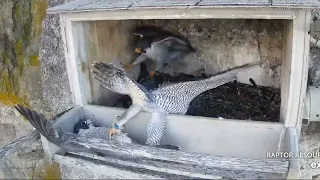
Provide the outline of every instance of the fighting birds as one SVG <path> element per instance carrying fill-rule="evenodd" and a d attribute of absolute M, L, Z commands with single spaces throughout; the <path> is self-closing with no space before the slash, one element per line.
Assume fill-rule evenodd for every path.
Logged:
<path fill-rule="evenodd" d="M 14 108 L 32 124 L 32 126 L 36 128 L 47 140 L 63 149 L 63 150 L 73 152 L 88 152 L 95 153 L 95 151 L 89 147 L 85 145 L 90 139 L 105 139 L 105 140 L 109 139 L 107 132 L 109 128 L 103 127 L 94 127 L 92 120 L 79 121 L 75 126 L 76 133 L 67 132 L 60 126 L 54 127 L 51 121 L 47 120 L 43 115 L 36 112 L 20 105 L 15 105 Z M 116 141 L 120 143 L 132 143 L 131 139 L 124 133 L 119 132 L 116 136 L 112 136 L 112 140 Z"/>
<path fill-rule="evenodd" d="M 146 144 L 152 146 L 158 145 L 159 144 L 165 128 L 166 120 L 168 114 L 184 114 L 187 112 L 190 102 L 201 93 L 232 81 L 236 80 L 238 73 L 248 70 L 258 65 L 256 63 L 252 64 L 248 64 L 223 73 L 211 77 L 196 81 L 189 81 L 180 83 L 168 84 L 159 87 L 153 90 L 148 91 L 141 85 L 127 75 L 124 71 L 110 63 L 98 62 L 93 64 L 93 78 L 97 80 L 102 87 L 121 94 L 129 95 L 132 100 L 132 105 L 120 117 L 117 123 L 107 132 L 111 135 L 116 134 L 120 131 L 118 129 L 130 119 L 136 115 L 142 110 L 153 114 L 148 124 L 147 133 L 147 139 Z"/>
<path fill-rule="evenodd" d="M 165 64 L 173 60 L 179 59 L 190 53 L 196 50 L 191 46 L 189 41 L 182 37 L 160 29 L 155 27 L 140 27 L 133 33 L 140 37 L 136 45 L 135 51 L 141 55 L 131 64 L 125 64 L 126 69 L 129 70 L 135 65 L 139 64 L 147 59 L 150 59 L 156 62 L 156 68 L 149 73 L 152 80 L 156 71 L 163 72 Z"/>

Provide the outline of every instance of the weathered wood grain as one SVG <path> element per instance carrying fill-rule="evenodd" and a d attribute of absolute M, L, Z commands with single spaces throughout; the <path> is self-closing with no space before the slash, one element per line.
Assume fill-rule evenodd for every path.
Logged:
<path fill-rule="evenodd" d="M 205 165 L 193 164 L 182 162 L 178 162 L 174 160 L 169 161 L 151 157 L 139 157 L 133 156 L 127 157 L 121 154 L 115 155 L 115 153 L 111 153 L 103 157 L 99 156 L 92 155 L 87 153 L 77 153 L 76 155 L 72 153 L 68 155 L 77 158 L 82 158 L 91 159 L 91 161 L 99 160 L 101 164 L 106 164 L 111 166 L 126 169 L 135 172 L 137 172 L 143 169 L 145 173 L 149 173 L 153 175 L 157 175 L 162 177 L 175 179 L 179 178 L 186 179 L 192 178 L 201 179 L 221 179 L 226 178 L 237 179 L 241 178 L 259 179 L 263 178 L 264 179 L 275 179 L 284 178 L 286 173 L 272 172 L 264 172 L 248 170 L 249 169 L 239 170 L 229 169 L 227 165 L 223 163 L 218 167 L 214 167 Z M 244 159 L 240 159 L 232 163 L 243 163 L 240 161 Z M 221 161 L 216 162 L 221 164 Z M 234 161 L 231 158 L 230 161 Z M 228 160 L 229 158 L 224 159 Z"/>
<path fill-rule="evenodd" d="M 292 6 L 309 7 L 315 7 L 319 6 L 319 1 L 317 0 L 272 0 L 272 5 L 277 6 Z"/>
<path fill-rule="evenodd" d="M 31 145 L 33 143 L 39 140 L 40 138 L 40 134 L 39 132 L 35 130 L 29 134 L 16 139 L 10 143 L 6 145 L 0 149 L 0 161 L 5 158 L 18 151 L 21 149 Z"/>
<path fill-rule="evenodd" d="M 159 0 L 127 0 L 123 1 L 113 0 L 78 0 L 80 1 L 75 1 L 54 7 L 48 9 L 47 12 L 52 13 L 73 12 L 86 11 L 109 10 L 137 9 L 138 8 L 178 8 L 201 7 L 224 7 L 222 6 L 231 7 L 229 6 L 238 7 L 276 7 L 297 8 L 295 7 L 304 8 L 314 8 L 319 7 L 320 3 L 318 0 L 201 0 L 167 0 L 163 1 Z"/>
<path fill-rule="evenodd" d="M 154 1 L 146 0 L 142 0 L 134 3 L 133 4 L 131 7 L 167 7 L 184 6 L 194 6 L 200 2 L 200 0 L 152 0 Z"/>
<path fill-rule="evenodd" d="M 274 179 L 279 178 L 283 178 L 286 176 L 288 169 L 288 160 L 262 160 L 242 158 L 216 156 L 197 153 L 192 153 L 158 148 L 154 148 L 137 144 L 120 144 L 116 142 L 99 140 L 100 139 L 90 139 L 89 142 L 80 142 L 87 146 L 91 147 L 94 151 L 104 155 L 106 157 L 100 157 L 96 156 L 92 158 L 92 155 L 88 155 L 81 153 L 79 154 L 83 157 L 91 158 L 92 160 L 101 160 L 100 164 L 108 163 L 114 164 L 111 166 L 124 166 L 129 169 L 140 168 L 152 171 L 156 171 L 159 173 L 166 173 L 174 175 L 190 177 L 194 178 L 215 179 L 218 177 L 239 178 L 270 178 Z"/>
<path fill-rule="evenodd" d="M 269 2 L 269 0 L 204 0 L 199 3 L 199 6 L 211 6 L 215 5 L 219 6 L 232 5 L 236 6 L 238 5 L 257 6 L 261 6 L 272 5 Z"/>
<path fill-rule="evenodd" d="M 54 157 L 54 161 L 60 164 L 61 178 L 64 179 L 163 179 L 161 178 L 157 178 L 156 176 L 146 175 L 142 172 L 138 173 L 131 172 L 127 170 L 123 170 L 107 165 L 101 165 L 100 163 L 73 157 L 56 155 Z"/>

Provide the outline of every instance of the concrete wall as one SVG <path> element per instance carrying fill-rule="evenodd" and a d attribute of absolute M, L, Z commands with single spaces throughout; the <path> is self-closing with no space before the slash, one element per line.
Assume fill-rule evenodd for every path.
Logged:
<path fill-rule="evenodd" d="M 59 20 L 57 16 L 46 16 L 45 10 L 49 6 L 54 6 L 58 4 L 66 2 L 61 0 L 2 0 L 0 3 L 0 131 L 0 147 L 17 137 L 24 135 L 33 129 L 27 121 L 23 120 L 11 106 L 18 103 L 32 108 L 40 112 L 49 117 L 63 110 L 71 107 L 72 103 L 69 90 L 61 38 L 60 33 Z M 50 177 L 55 177 L 54 168 L 44 165 L 42 161 L 43 155 L 41 148 L 41 144 L 36 143 L 25 152 L 34 152 L 30 154 L 22 152 L 16 154 L 4 161 L 0 163 L 0 177 L 13 178 Z M 43 168 L 47 169 L 46 174 L 41 173 Z M 22 157 L 21 154 L 28 154 Z M 44 24 L 41 24 L 45 18 Z"/>
<path fill-rule="evenodd" d="M 4 0 L 0 2 L 0 52 L 1 56 L 0 67 L 0 129 L 6 129 L 5 134 L 0 134 L 3 137 L 0 142 L 1 146 L 5 144 L 14 138 L 22 135 L 31 130 L 29 125 L 19 117 L 17 113 L 9 106 L 16 103 L 21 103 L 27 105 L 48 116 L 48 117 L 72 106 L 71 96 L 67 76 L 60 32 L 59 19 L 57 15 L 45 15 L 44 11 L 47 6 L 51 7 L 61 3 L 67 2 L 67 0 L 21 0 L 20 2 L 13 0 Z M 273 23 L 267 20 L 261 21 L 241 21 L 240 23 L 232 21 L 218 21 L 212 24 L 208 27 L 199 27 L 199 24 L 195 21 L 191 23 L 186 21 L 185 26 L 175 30 L 181 33 L 188 32 L 193 34 L 192 37 L 199 47 L 204 46 L 211 48 L 213 53 L 211 56 L 218 57 L 217 52 L 225 54 L 225 59 L 229 59 L 236 63 L 237 58 L 259 59 L 263 59 L 268 61 L 273 70 L 270 74 L 276 78 L 279 76 L 279 65 L 277 60 L 281 57 L 280 53 L 282 39 L 281 26 L 278 21 Z M 320 136 L 317 130 L 316 124 L 311 124 L 308 128 L 303 128 L 300 146 L 301 152 L 314 152 L 319 151 L 320 143 Z M 310 63 L 313 64 L 310 68 L 310 83 L 316 84 L 320 84 L 320 78 L 319 49 L 312 49 L 310 54 L 311 58 Z M 303 177 L 310 178 L 320 173 L 319 171 L 311 170 L 309 164 L 315 161 L 306 159 L 301 161 Z M 238 47 L 232 50 L 232 57 L 229 52 L 229 48 L 224 41 L 226 40 L 231 41 Z M 214 44 L 206 44 L 196 40 L 199 36 L 205 39 L 214 39 Z M 250 47 L 253 49 L 244 56 L 240 56 L 239 52 Z M 207 71 L 216 71 L 213 67 L 223 68 L 226 64 L 222 62 L 214 66 Z M 222 30 L 221 26 L 225 27 L 229 30 L 227 34 Z M 14 177 L 7 171 L 5 171 L 7 178 Z M 162 24 L 166 28 L 170 28 L 170 24 Z M 150 21 L 146 23 L 160 23 Z M 201 58 L 212 58 L 209 53 L 208 57 Z M 276 30 L 271 32 L 270 28 Z"/>

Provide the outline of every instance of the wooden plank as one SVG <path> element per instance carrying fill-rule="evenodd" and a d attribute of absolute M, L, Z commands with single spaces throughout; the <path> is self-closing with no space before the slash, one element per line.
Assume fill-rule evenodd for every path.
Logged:
<path fill-rule="evenodd" d="M 238 1 L 234 0 L 175 0 L 167 0 L 163 1 L 159 0 L 128 0 L 124 1 L 110 0 L 77 0 L 79 1 L 74 1 L 61 5 L 54 7 L 48 9 L 47 12 L 53 13 L 66 12 L 87 11 L 104 10 L 117 10 L 131 8 L 139 8 L 143 7 L 154 8 L 170 8 L 180 6 L 185 8 L 201 6 L 210 8 L 215 7 L 245 7 L 266 7 L 270 6 L 272 1 L 272 6 L 292 8 L 298 7 L 303 8 L 318 7 L 320 4 L 320 2 L 316 0 L 272 0 L 274 1 L 266 0 L 242 0 Z"/>
<path fill-rule="evenodd" d="M 160 143 L 163 144 L 172 144 L 179 145 L 184 151 L 195 152 L 217 155 L 261 159 L 265 158 L 267 152 L 280 152 L 286 150 L 279 147 L 279 141 L 282 131 L 286 129 L 283 124 L 277 123 L 272 123 L 238 120 L 221 119 L 195 116 L 173 115 L 169 115 L 166 124 L 166 128 Z M 110 127 L 113 120 L 118 116 L 124 113 L 124 109 L 89 105 L 85 105 L 83 108 L 83 113 L 85 118 L 93 118 L 101 126 Z M 127 122 L 124 128 L 124 132 L 127 132 L 131 138 L 141 143 L 146 142 L 147 132 L 147 126 L 150 119 L 150 114 L 148 113 L 140 112 L 139 114 Z M 246 147 L 242 145 L 246 143 Z M 189 133 L 195 131 L 195 133 Z"/>
<path fill-rule="evenodd" d="M 288 146 L 288 152 L 292 153 L 294 157 L 290 158 L 289 159 L 289 169 L 287 177 L 288 180 L 291 179 L 300 179 L 301 174 L 300 167 L 299 156 L 295 156 L 299 153 L 299 146 L 298 148 L 299 139 L 296 128 L 287 128 L 286 135 L 286 142 Z"/>
<path fill-rule="evenodd" d="M 68 18 L 64 15 L 60 15 L 61 32 L 64 43 L 64 50 L 66 59 L 66 63 L 68 75 L 69 80 L 70 90 L 73 96 L 73 104 L 76 105 L 81 106 L 91 101 L 91 95 L 90 82 L 84 79 L 90 78 L 85 76 L 82 72 L 82 68 L 87 69 L 85 64 L 81 63 L 81 59 L 85 58 L 83 53 L 87 51 L 82 52 L 75 48 L 78 44 L 73 44 L 80 38 L 84 37 L 76 33 L 82 29 L 78 29 L 73 30 L 73 22 Z"/>
<path fill-rule="evenodd" d="M 232 19 L 294 19 L 295 15 L 294 11 L 290 9 L 280 9 L 260 8 L 259 10 L 252 8 L 218 8 L 214 9 L 210 8 L 194 8 L 186 9 L 182 8 L 160 9 L 156 9 L 138 8 L 136 9 L 125 10 L 109 11 L 100 11 L 81 13 L 75 13 L 65 14 L 69 19 L 73 21 L 102 20 L 118 20 L 141 19 L 215 19 L 225 18 Z"/>
<path fill-rule="evenodd" d="M 89 22 L 72 22 L 72 34 L 73 36 L 71 41 L 73 41 L 74 55 L 76 63 L 77 68 L 73 70 L 76 70 L 71 74 L 78 74 L 79 82 L 79 90 L 81 94 L 81 98 L 82 104 L 75 104 L 78 105 L 92 103 L 92 97 L 90 80 L 91 76 L 90 70 L 91 64 L 89 63 L 89 59 L 96 59 L 98 53 L 97 48 L 97 42 L 93 39 L 89 37 L 96 32 L 94 24 L 96 23 L 91 21 Z"/>
<path fill-rule="evenodd" d="M 301 32 L 304 36 L 304 40 L 301 44 L 305 45 L 304 46 L 303 53 L 302 67 L 301 65 L 302 71 L 300 91 L 300 99 L 299 108 L 297 116 L 297 121 L 296 125 L 298 137 L 300 137 L 303 116 L 305 103 L 306 99 L 305 100 L 306 96 L 308 83 L 309 62 L 310 42 L 310 35 L 308 32 L 311 28 L 311 20 L 310 22 L 311 16 L 311 10 L 306 9 L 305 12 L 304 18 L 306 19 L 304 20 L 305 26 L 305 32 Z"/>
<path fill-rule="evenodd" d="M 71 94 L 72 94 L 72 100 L 74 105 L 76 102 L 75 97 L 75 93 L 76 93 L 74 89 L 74 75 L 72 75 L 72 70 L 71 66 L 72 64 L 69 57 L 70 55 L 68 47 L 69 46 L 67 38 L 67 34 L 66 27 L 69 22 L 70 24 L 70 22 L 65 15 L 61 14 L 59 17 L 60 21 L 60 25 L 61 35 L 63 43 L 64 52 L 66 65 L 67 72 L 69 85 Z"/>
<path fill-rule="evenodd" d="M 131 172 L 127 170 L 125 170 L 119 169 L 109 165 L 103 164 L 103 165 L 93 161 L 67 156 L 54 155 L 54 162 L 55 162 L 59 163 L 61 175 L 62 180 L 63 179 L 163 179 L 158 177 L 150 175 L 145 175 L 145 173 L 143 172 Z"/>
<path fill-rule="evenodd" d="M 146 0 L 141 0 L 136 2 L 130 7 L 163 7 L 180 6 L 193 6 L 200 2 L 200 0 L 152 0 L 154 1 Z"/>
<path fill-rule="evenodd" d="M 78 8 L 76 9 L 79 10 L 87 10 L 94 9 L 92 10 L 99 9 L 126 9 L 133 5 L 136 0 L 127 0 L 123 1 L 115 0 L 101 0 L 95 3 L 85 5 Z"/>
<path fill-rule="evenodd" d="M 142 146 L 138 144 L 120 144 L 115 142 L 96 139 L 90 139 L 90 142 L 82 142 L 87 146 L 91 147 L 98 152 L 105 155 L 105 157 L 96 157 L 96 156 L 80 154 L 83 157 L 91 157 L 92 161 L 99 159 L 102 164 L 113 164 L 114 167 L 120 166 L 125 166 L 129 169 L 139 168 L 146 172 L 146 170 L 150 170 L 160 172 L 167 174 L 178 175 L 193 178 L 214 179 L 220 176 L 221 177 L 236 179 L 243 178 L 273 178 L 278 179 L 283 178 L 286 176 L 288 169 L 288 161 L 279 159 L 265 159 L 261 160 L 242 158 L 215 156 L 205 154 L 184 152 L 159 148 L 154 148 L 147 146 Z"/>
<path fill-rule="evenodd" d="M 272 0 L 272 6 L 276 6 L 293 7 L 297 6 L 300 7 L 318 7 L 320 4 L 319 0 Z"/>
<path fill-rule="evenodd" d="M 231 164 L 224 164 L 220 161 L 218 162 L 220 167 L 214 167 L 203 165 L 195 164 L 187 162 L 178 162 L 174 160 L 170 161 L 163 160 L 159 159 L 155 159 L 152 157 L 143 157 L 129 156 L 121 154 L 117 154 L 113 153 L 112 155 L 100 156 L 95 155 L 86 153 L 70 153 L 71 156 L 80 158 L 83 157 L 87 159 L 92 159 L 92 161 L 98 160 L 106 164 L 111 164 L 115 167 L 121 167 L 129 171 L 136 171 L 139 169 L 143 169 L 146 174 L 151 173 L 154 175 L 158 175 L 164 178 L 169 179 L 188 179 L 192 178 L 201 179 L 222 179 L 226 178 L 235 179 L 240 179 L 247 178 L 254 179 L 273 178 L 277 179 L 285 176 L 286 168 L 282 169 L 285 171 L 279 173 L 275 171 L 271 172 L 264 172 L 252 170 L 251 167 L 243 167 L 243 165 L 238 166 L 243 170 L 236 171 L 238 170 L 229 169 L 225 168 Z M 237 159 L 239 160 L 235 160 L 241 165 L 243 160 L 245 164 L 247 159 Z M 225 161 L 233 161 L 236 159 L 225 157 Z M 256 163 L 257 166 L 264 165 L 259 162 L 255 161 L 250 163 Z M 272 166 L 277 164 L 269 164 L 267 166 Z M 280 163 L 284 162 L 286 165 L 285 161 L 280 161 Z"/>
<path fill-rule="evenodd" d="M 297 127 L 298 124 L 301 124 L 304 101 L 305 93 L 306 95 L 308 68 L 308 58 L 309 48 L 305 47 L 309 45 L 309 37 L 308 32 L 310 29 L 310 19 L 306 19 L 311 16 L 306 17 L 309 10 L 297 10 L 297 14 L 296 18 L 292 22 L 292 36 L 287 39 L 292 38 L 291 45 L 287 44 L 288 48 L 293 48 L 287 50 L 293 54 L 288 54 L 288 58 L 286 59 L 287 63 L 290 61 L 290 66 L 286 68 L 285 74 L 290 74 L 289 78 L 285 79 L 283 86 L 287 86 L 288 96 L 287 94 L 287 99 L 282 99 L 284 102 L 282 109 L 285 109 L 284 120 L 286 127 Z"/>
<path fill-rule="evenodd" d="M 271 5 L 271 3 L 269 3 L 269 0 L 202 0 L 199 4 L 199 6 L 219 6 L 232 5 L 236 6 L 238 5 L 257 6 L 264 6 Z"/>
<path fill-rule="evenodd" d="M 289 94 L 290 81 L 290 77 L 291 73 L 290 69 L 292 61 L 293 50 L 292 45 L 293 47 L 293 21 L 286 21 L 285 23 L 283 36 L 283 55 L 281 67 L 281 75 L 280 79 L 281 83 L 280 82 L 281 90 L 281 96 L 280 117 L 280 122 L 284 123 L 285 122 L 288 109 L 287 110 Z"/>

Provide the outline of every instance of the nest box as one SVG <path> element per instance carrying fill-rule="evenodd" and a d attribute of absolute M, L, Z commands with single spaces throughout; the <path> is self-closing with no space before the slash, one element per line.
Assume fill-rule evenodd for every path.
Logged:
<path fill-rule="evenodd" d="M 215 179 L 224 177 L 233 178 L 299 178 L 300 168 L 299 161 L 294 155 L 285 158 L 270 156 L 284 152 L 294 154 L 298 153 L 298 142 L 302 120 L 303 107 L 307 85 L 309 49 L 309 36 L 312 8 L 319 6 L 319 1 L 313 0 L 300 1 L 262 0 L 221 1 L 217 0 L 172 0 L 168 1 L 150 0 L 128 0 L 124 1 L 106 0 L 78 0 L 47 9 L 47 13 L 59 14 L 69 81 L 75 107 L 55 121 L 55 125 L 61 125 L 68 131 L 72 132 L 74 124 L 81 118 L 92 118 L 104 126 L 111 126 L 112 120 L 123 113 L 125 109 L 112 107 L 112 103 L 115 99 L 115 94 L 100 88 L 91 75 L 91 63 L 98 61 L 112 62 L 120 67 L 121 63 L 132 61 L 135 56 L 132 44 L 134 38 L 131 32 L 137 25 L 157 23 L 190 36 L 195 43 L 198 38 L 204 38 L 201 33 L 209 31 L 215 36 L 194 45 L 203 51 L 197 60 L 206 57 L 202 62 L 213 72 L 255 61 L 261 61 L 262 67 L 251 71 L 250 76 L 263 86 L 278 86 L 281 90 L 281 99 L 280 118 L 274 122 L 262 122 L 232 119 L 225 119 L 180 115 L 169 115 L 161 144 L 176 144 L 181 146 L 181 151 L 162 150 L 143 146 L 107 145 L 95 145 L 95 148 L 113 152 L 109 157 L 102 157 L 81 153 L 65 153 L 42 138 L 47 155 L 55 161 L 59 162 L 64 178 L 131 178 L 138 179 L 190 177 L 194 178 Z M 277 22 L 277 27 L 262 27 L 261 33 L 267 28 L 270 35 L 275 28 L 280 34 L 277 58 L 264 58 L 270 56 L 258 51 L 262 48 L 275 48 L 265 39 L 255 40 L 245 35 L 241 37 L 229 35 L 238 31 L 256 32 L 255 24 L 232 29 L 229 21 L 241 23 L 245 20 Z M 124 130 L 133 139 L 144 143 L 146 137 L 146 129 L 150 114 L 142 112 L 127 123 Z M 201 32 L 191 34 L 189 30 L 194 26 L 205 27 L 202 23 L 214 24 L 217 30 L 213 31 L 210 27 L 202 28 Z M 203 44 L 211 38 L 215 38 L 211 47 Z M 233 52 L 221 54 L 227 49 Z M 224 43 L 213 44 L 220 40 Z M 135 70 L 131 75 L 135 78 Z M 221 29 L 228 27 L 228 31 Z M 214 53 L 209 56 L 207 52 Z M 248 81 L 242 77 L 243 82 Z"/>

